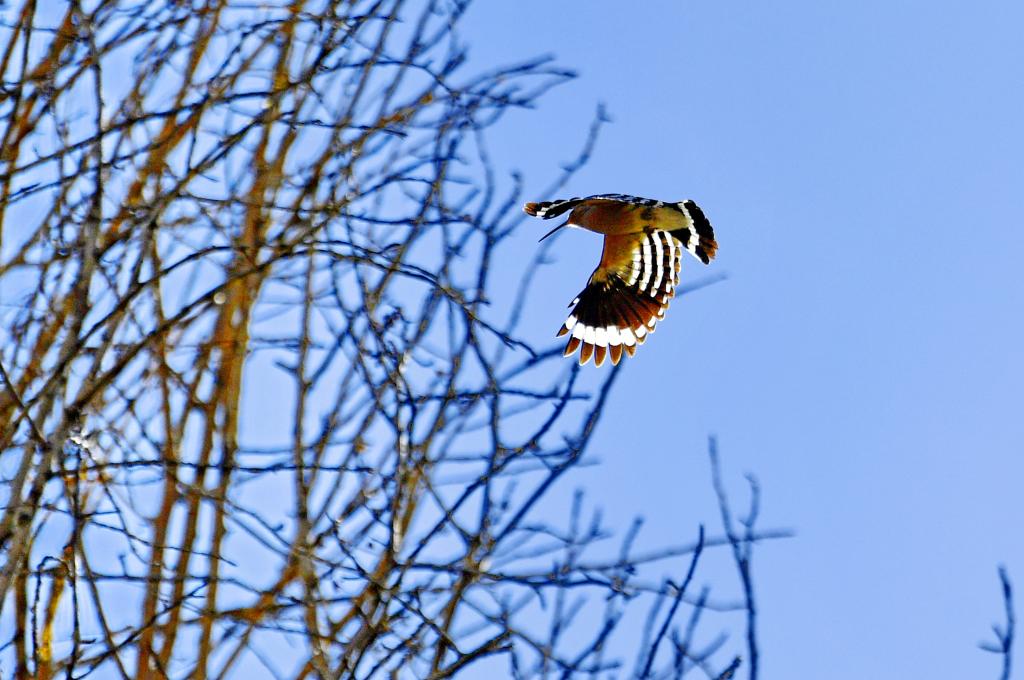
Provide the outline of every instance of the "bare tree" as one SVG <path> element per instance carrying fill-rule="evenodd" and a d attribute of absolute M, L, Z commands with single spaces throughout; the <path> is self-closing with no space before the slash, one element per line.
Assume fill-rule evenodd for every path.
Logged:
<path fill-rule="evenodd" d="M 0 363 L 0 555 L 0 666 L 20 677 L 238 677 L 443 677 L 492 661 L 515 677 L 633 674 L 640 677 L 731 677 L 738 667 L 723 636 L 702 636 L 698 622 L 721 612 L 748 611 L 751 669 L 757 669 L 749 553 L 754 542 L 784 532 L 755 532 L 757 497 L 741 534 L 734 529 L 723 491 L 724 536 L 693 529 L 692 542 L 647 552 L 636 549 L 638 523 L 611 557 L 601 517 L 577 494 L 565 524 L 547 522 L 540 503 L 583 458 L 621 366 L 597 378 L 560 359 L 560 347 L 533 347 L 521 330 L 523 304 L 551 243 L 546 241 L 515 283 L 493 273 L 520 218 L 519 178 L 496 170 L 487 155 L 487 132 L 508 110 L 526 107 L 573 74 L 543 58 L 473 73 L 456 27 L 469 2 L 455 0 L 243 1 L 27 0 L 5 12 L 0 42 L 0 286 L 3 341 Z M 718 546 L 732 551 L 742 568 L 740 600 L 713 597 L 698 569 L 702 552 Z M 628 604 L 647 600 L 652 610 L 631 671 L 609 650 Z M 587 158 L 604 118 L 599 111 L 579 155 L 549 187 L 552 194 Z M 679 571 L 675 579 L 651 577 L 665 569 Z M 501 309 L 487 303 L 509 289 Z"/>

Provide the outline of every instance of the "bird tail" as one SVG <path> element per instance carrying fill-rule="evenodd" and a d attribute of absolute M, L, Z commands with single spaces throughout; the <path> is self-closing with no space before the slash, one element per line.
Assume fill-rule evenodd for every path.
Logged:
<path fill-rule="evenodd" d="M 543 219 L 550 219 L 558 216 L 570 210 L 585 199 L 577 197 L 569 199 L 561 199 L 553 201 L 537 202 L 526 203 L 523 210 L 529 215 Z"/>
<path fill-rule="evenodd" d="M 714 236 L 714 231 L 709 221 L 699 206 L 693 200 L 686 200 L 671 205 L 684 215 L 686 219 L 687 226 L 669 232 L 682 243 L 688 252 L 707 265 L 715 257 L 718 246 Z"/>

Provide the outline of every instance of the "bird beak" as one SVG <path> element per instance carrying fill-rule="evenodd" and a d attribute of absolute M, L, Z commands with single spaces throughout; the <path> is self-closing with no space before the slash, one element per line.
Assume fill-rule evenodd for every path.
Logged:
<path fill-rule="evenodd" d="M 539 241 L 543 241 L 550 236 L 560 229 L 569 225 L 568 221 L 564 222 L 564 223 L 557 226 L 550 231 L 539 239 Z"/>

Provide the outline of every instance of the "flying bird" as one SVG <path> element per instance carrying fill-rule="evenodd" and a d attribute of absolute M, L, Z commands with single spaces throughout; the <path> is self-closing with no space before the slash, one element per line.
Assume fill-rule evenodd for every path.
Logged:
<path fill-rule="evenodd" d="M 717 246 L 711 224 L 696 203 L 690 200 L 673 203 L 621 194 L 605 194 L 586 197 L 525 204 L 524 212 L 542 219 L 550 219 L 569 212 L 567 221 L 547 233 L 542 240 L 564 226 L 582 228 L 605 235 L 602 256 L 586 287 L 569 305 L 575 306 L 556 336 L 571 334 L 563 354 L 568 358 L 580 347 L 579 364 L 586 364 L 593 355 L 597 367 L 602 364 L 607 354 L 616 365 L 625 351 L 631 357 L 664 316 L 679 282 L 680 259 L 684 249 L 706 265 L 715 257 Z"/>

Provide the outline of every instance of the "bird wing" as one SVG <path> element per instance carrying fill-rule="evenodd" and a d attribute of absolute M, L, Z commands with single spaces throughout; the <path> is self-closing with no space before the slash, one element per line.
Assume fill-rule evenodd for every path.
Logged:
<path fill-rule="evenodd" d="M 637 348 L 655 328 L 657 321 L 663 318 L 677 286 L 681 253 L 686 247 L 671 231 L 653 229 L 644 232 L 605 236 L 601 261 L 591 276 L 587 286 L 569 305 L 574 307 L 557 335 L 572 334 L 565 348 L 565 356 L 571 355 L 580 347 L 579 364 L 586 364 L 593 355 L 599 367 L 607 354 L 616 365 L 625 350 L 631 357 Z"/>

